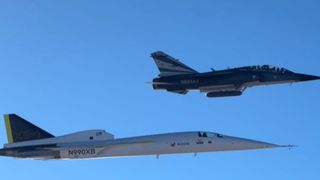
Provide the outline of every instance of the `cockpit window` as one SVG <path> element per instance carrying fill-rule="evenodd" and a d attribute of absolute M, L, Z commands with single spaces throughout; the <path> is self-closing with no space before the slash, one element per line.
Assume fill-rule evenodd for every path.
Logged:
<path fill-rule="evenodd" d="M 287 73 L 292 73 L 292 72 L 284 68 L 277 67 L 269 65 L 264 65 L 260 66 L 249 66 L 237 68 L 238 69 L 247 70 L 251 70 L 266 71 L 273 72 L 284 73 L 282 74 Z"/>
<path fill-rule="evenodd" d="M 201 137 L 207 137 L 207 133 L 205 132 L 198 132 L 198 136 Z"/>
<path fill-rule="evenodd" d="M 198 136 L 201 137 L 207 137 L 212 138 L 216 136 L 216 134 L 215 133 L 207 132 L 198 132 Z"/>
<path fill-rule="evenodd" d="M 219 138 L 223 138 L 223 135 L 221 134 L 217 134 L 215 135 Z"/>
<path fill-rule="evenodd" d="M 201 137 L 207 137 L 207 133 L 205 132 L 198 132 L 198 136 Z"/>
<path fill-rule="evenodd" d="M 96 136 L 101 136 L 102 134 L 102 132 L 100 131 L 98 132 L 96 132 Z"/>
<path fill-rule="evenodd" d="M 207 135 L 210 139 L 211 138 L 215 137 L 215 133 L 212 133 L 208 132 Z"/>

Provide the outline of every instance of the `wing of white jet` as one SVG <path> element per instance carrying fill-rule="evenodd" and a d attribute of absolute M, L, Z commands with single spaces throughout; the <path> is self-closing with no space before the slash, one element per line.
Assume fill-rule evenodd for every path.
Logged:
<path fill-rule="evenodd" d="M 225 151 L 259 149 L 281 147 L 293 147 L 291 146 L 281 146 L 264 142 L 223 135 L 218 133 L 201 131 L 187 132 L 181 132 L 161 134 L 122 138 L 116 138 L 111 134 L 103 130 L 87 130 L 60 136 L 55 136 L 38 127 L 22 118 L 14 114 L 6 114 L 4 116 L 7 133 L 8 143 L 4 144 L 4 148 L 0 149 L 0 155 L 20 158 L 47 159 L 78 159 L 95 158 L 114 157 L 131 156 L 152 155 L 186 153 Z"/>

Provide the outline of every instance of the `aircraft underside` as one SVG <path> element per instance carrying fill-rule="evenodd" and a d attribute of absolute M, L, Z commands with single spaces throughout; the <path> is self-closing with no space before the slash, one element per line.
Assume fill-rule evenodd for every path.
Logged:
<path fill-rule="evenodd" d="M 277 81 L 269 82 L 253 81 L 241 84 L 227 84 L 219 85 L 207 86 L 203 86 L 196 88 L 173 90 L 167 90 L 174 93 L 185 94 L 189 91 L 201 90 L 199 92 L 206 93 L 207 97 L 212 97 L 210 98 L 218 97 L 235 96 L 239 96 L 249 87 L 259 86 L 268 85 L 278 84 L 291 83 L 296 82 L 294 81 L 290 81 L 286 80 L 288 81 Z"/>

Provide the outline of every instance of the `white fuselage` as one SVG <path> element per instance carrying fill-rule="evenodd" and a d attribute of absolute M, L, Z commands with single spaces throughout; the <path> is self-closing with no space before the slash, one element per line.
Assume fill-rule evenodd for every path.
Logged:
<path fill-rule="evenodd" d="M 27 147 L 37 147 L 29 151 L 25 151 L 23 158 L 48 159 L 73 159 L 96 158 L 110 157 L 129 156 L 152 155 L 186 153 L 208 152 L 221 151 L 243 150 L 280 147 L 276 145 L 247 139 L 221 135 L 216 133 L 206 132 L 190 132 L 172 133 L 124 138 L 114 139 L 113 135 L 109 134 L 104 131 L 95 130 L 97 131 L 86 131 L 63 136 L 45 139 L 29 141 L 5 145 L 5 148 L 21 148 L 21 150 Z"/>
<path fill-rule="evenodd" d="M 135 137 L 101 141 L 76 143 L 60 144 L 60 155 L 62 159 L 87 158 L 115 157 L 122 156 L 158 155 L 163 154 L 190 153 L 204 152 L 223 151 L 238 150 L 255 149 L 276 147 L 276 145 L 251 140 L 219 135 L 219 137 L 214 133 L 209 137 L 199 137 L 198 132 L 187 132 L 183 133 L 174 133 L 155 135 Z"/>

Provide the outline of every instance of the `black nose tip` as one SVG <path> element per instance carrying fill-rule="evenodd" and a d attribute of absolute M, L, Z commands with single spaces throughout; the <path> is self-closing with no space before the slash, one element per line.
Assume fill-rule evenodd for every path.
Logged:
<path fill-rule="evenodd" d="M 320 79 L 320 77 L 318 76 L 309 75 L 305 74 L 298 74 L 299 80 L 301 81 L 305 81 L 316 80 Z"/>

